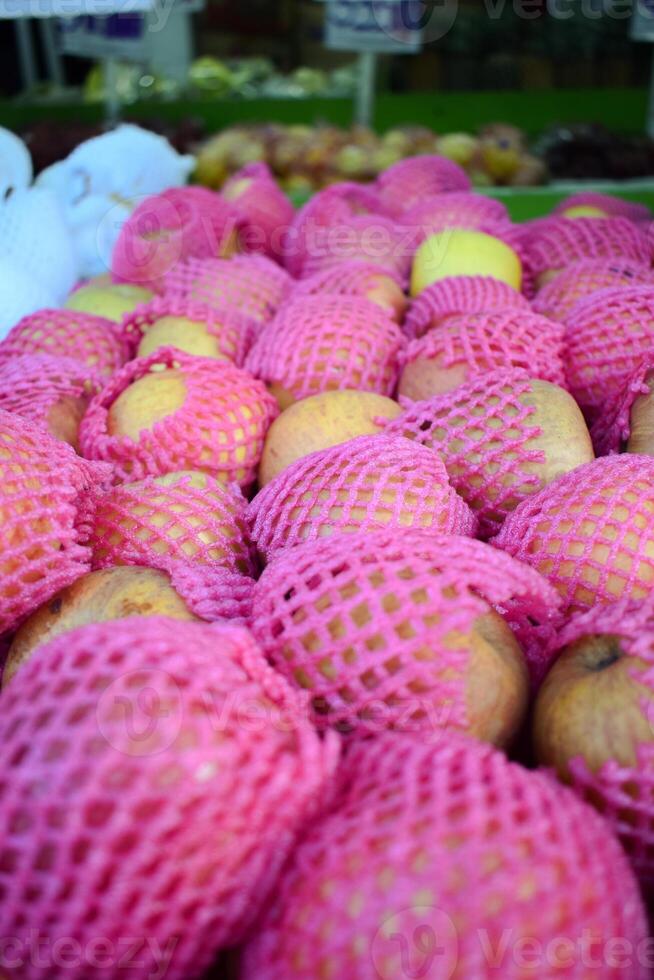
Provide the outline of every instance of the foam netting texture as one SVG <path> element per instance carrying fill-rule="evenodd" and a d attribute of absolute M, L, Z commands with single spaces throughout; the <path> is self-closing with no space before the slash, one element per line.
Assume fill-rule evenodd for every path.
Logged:
<path fill-rule="evenodd" d="M 400 436 L 377 435 L 358 437 L 340 445 L 316 452 L 294 462 L 261 489 L 248 507 L 248 517 L 253 539 L 262 557 L 267 561 L 278 551 L 306 540 L 314 540 L 334 534 L 387 527 L 404 528 L 412 527 L 427 528 L 446 533 L 474 535 L 478 524 L 469 509 L 450 485 L 446 469 L 439 455 Z"/>
<path fill-rule="evenodd" d="M 81 362 L 104 376 L 110 375 L 123 365 L 128 355 L 127 347 L 120 335 L 116 325 L 112 321 L 91 314 L 65 309 L 43 309 L 25 317 L 17 323 L 0 344 L 0 364 L 13 357 L 30 354 L 46 354 L 54 356 L 72 358 Z"/>
<path fill-rule="evenodd" d="M 335 535 L 280 551 L 253 587 L 251 629 L 272 665 L 295 684 L 311 692 L 317 726 L 336 726 L 345 733 L 377 732 L 389 728 L 423 734 L 445 727 L 463 729 L 469 724 L 465 689 L 471 651 L 467 639 L 476 619 L 494 605 L 515 630 L 529 663 L 541 673 L 540 653 L 556 620 L 557 594 L 540 575 L 479 541 L 419 529 L 396 529 Z"/>
<path fill-rule="evenodd" d="M 634 963 L 636 955 L 589 972 L 587 936 L 592 932 L 596 952 L 619 935 L 634 952 L 647 937 L 646 915 L 632 871 L 603 818 L 546 774 L 527 770 L 486 745 L 453 734 L 431 745 L 390 734 L 349 745 L 342 762 L 339 799 L 329 814 L 307 832 L 287 868 L 276 897 L 245 952 L 242 980 L 317 980 L 326 976 L 359 980 L 391 980 L 415 975 L 430 980 L 521 980 L 529 975 L 585 980 L 590 976 L 645 980 L 647 969 Z M 514 955 L 523 942 L 543 953 L 527 962 Z"/>
<path fill-rule="evenodd" d="M 535 312 L 563 322 L 567 320 L 578 302 L 593 293 L 603 289 L 644 284 L 654 285 L 654 277 L 650 269 L 645 265 L 628 260 L 612 259 L 582 259 L 569 265 L 539 291 L 532 302 L 532 308 Z"/>
<path fill-rule="evenodd" d="M 147 333 L 152 324 L 164 317 L 181 317 L 203 325 L 210 336 L 214 338 L 220 355 L 241 367 L 258 329 L 256 322 L 241 313 L 227 307 L 222 309 L 191 299 L 176 293 L 167 293 L 137 307 L 123 317 L 120 328 L 131 351 L 135 354 L 141 340 Z"/>
<path fill-rule="evenodd" d="M 326 228 L 344 223 L 357 214 L 383 214 L 383 209 L 378 194 L 372 187 L 350 182 L 341 182 L 332 185 L 318 192 L 298 211 L 288 231 L 284 244 L 284 264 L 293 277 L 300 277 L 303 273 L 303 265 L 308 254 L 315 250 L 317 241 L 324 240 Z"/>
<path fill-rule="evenodd" d="M 90 973 L 102 980 L 151 977 L 162 965 L 156 954 L 165 949 L 171 960 L 165 974 L 172 980 L 200 977 L 220 948 L 239 939 L 268 898 L 298 832 L 324 803 L 339 754 L 335 740 L 320 740 L 306 719 L 301 702 L 278 675 L 267 666 L 247 630 L 230 625 L 207 626 L 158 618 L 133 618 L 76 630 L 43 646 L 3 695 L 0 759 L 1 888 L 0 931 L 27 943 L 31 934 L 66 936 L 85 951 L 98 935 L 117 954 L 97 958 Z M 77 958 L 28 957 L 20 974 L 27 980 L 88 980 L 90 966 L 85 955 Z M 269 722 L 255 727 L 241 721 L 248 709 Z M 123 956 L 128 935 L 139 955 Z"/>
<path fill-rule="evenodd" d="M 371 262 L 352 260 L 327 268 L 299 281 L 292 289 L 289 299 L 292 302 L 305 297 L 326 294 L 352 296 L 366 298 L 366 292 L 378 286 L 380 277 L 389 279 L 402 289 L 403 285 L 402 277 L 392 270 Z"/>
<path fill-rule="evenodd" d="M 184 297 L 220 309 L 231 309 L 261 325 L 271 319 L 290 292 L 293 283 L 288 273 L 275 263 L 263 256 L 249 255 L 223 259 L 209 258 L 201 259 L 193 258 L 175 265 L 161 280 L 161 289 L 165 295 Z"/>
<path fill-rule="evenodd" d="M 500 370 L 481 375 L 446 394 L 410 404 L 401 415 L 384 426 L 385 434 L 405 436 L 437 453 L 444 463 L 452 485 L 478 517 L 481 537 L 489 537 L 496 533 L 507 515 L 526 497 L 539 491 L 544 485 L 538 469 L 545 460 L 544 451 L 531 447 L 531 440 L 542 434 L 542 429 L 531 420 L 536 410 L 526 402 L 533 390 L 533 384 L 528 372 L 516 370 Z"/>
<path fill-rule="evenodd" d="M 94 370 L 83 363 L 68 357 L 61 357 L 44 354 L 35 354 L 13 357 L 5 361 L 0 360 L 0 409 L 16 413 L 47 427 L 50 420 L 50 413 L 62 400 L 75 399 L 85 400 L 97 393 L 101 386 L 99 377 Z"/>
<path fill-rule="evenodd" d="M 457 228 L 490 231 L 511 223 L 506 207 L 500 201 L 477 194 L 465 192 L 450 192 L 431 196 L 418 202 L 402 213 L 398 220 L 401 227 L 413 232 L 412 241 L 416 247 L 428 236 L 449 229 Z"/>
<path fill-rule="evenodd" d="M 647 221 L 652 219 L 652 213 L 646 205 L 599 192 L 593 191 L 581 191 L 573 194 L 559 202 L 554 209 L 553 214 L 559 214 L 569 208 L 591 206 L 602 210 L 611 216 L 619 216 L 631 219 L 633 221 Z"/>
<path fill-rule="evenodd" d="M 404 368 L 419 359 L 437 362 L 441 370 L 465 367 L 466 381 L 499 368 L 518 368 L 526 371 L 533 377 L 544 379 L 565 387 L 565 376 L 562 356 L 563 338 L 563 326 L 525 309 L 505 310 L 490 313 L 464 314 L 448 317 L 437 328 L 410 342 L 400 356 L 400 367 Z"/>
<path fill-rule="evenodd" d="M 262 162 L 254 162 L 246 165 L 234 174 L 223 186 L 222 191 L 229 199 L 229 193 L 242 179 L 251 181 L 248 187 L 239 191 L 238 197 L 232 201 L 246 219 L 243 237 L 246 250 L 250 252 L 262 252 L 274 258 L 281 258 L 286 233 L 294 218 L 295 213 L 293 205 L 280 188 L 268 166 Z"/>
<path fill-rule="evenodd" d="M 385 395 L 392 395 L 396 385 L 398 358 L 405 338 L 396 322 L 376 304 L 358 297 L 316 295 L 287 303 L 260 333 L 246 359 L 246 369 L 268 383 L 276 382 L 298 399 L 329 390 L 352 389 L 373 391 Z"/>
<path fill-rule="evenodd" d="M 595 451 L 598 456 L 610 455 L 621 452 L 631 433 L 631 411 L 635 401 L 641 395 L 650 394 L 650 383 L 654 366 L 654 360 L 651 355 L 644 359 L 634 373 L 630 375 L 621 387 L 616 389 L 612 395 L 604 404 L 602 412 L 597 418 L 591 429 L 591 434 Z"/>
<path fill-rule="evenodd" d="M 112 274 L 114 279 L 160 289 L 159 281 L 178 263 L 193 257 L 203 258 L 214 257 L 238 241 L 246 220 L 235 207 L 215 193 L 200 187 L 177 187 L 147 198 L 137 206 L 122 227 L 112 255 Z"/>
<path fill-rule="evenodd" d="M 640 599 L 648 595 L 654 586 L 654 458 L 632 454 L 603 457 L 563 475 L 537 494 L 524 501 L 506 519 L 493 544 L 540 571 L 557 588 L 563 599 L 564 611 L 581 609 L 629 596 Z"/>
<path fill-rule="evenodd" d="M 134 483 L 122 484 L 93 494 L 85 511 L 86 541 L 93 550 L 93 568 L 104 568 L 127 563 L 153 567 L 161 557 L 212 567 L 223 567 L 234 572 L 252 576 L 255 570 L 245 517 L 246 502 L 237 487 L 228 488 L 207 475 L 202 481 L 203 486 L 198 485 L 196 474 L 182 472 L 165 478 L 165 484 L 153 477 Z"/>
<path fill-rule="evenodd" d="M 91 551 L 82 544 L 77 520 L 82 499 L 94 482 L 108 480 L 107 469 L 80 459 L 68 444 L 51 438 L 42 426 L 13 413 L 0 410 L 0 592 L 0 635 L 16 627 L 21 620 L 90 568 Z"/>
<path fill-rule="evenodd" d="M 569 770 L 573 787 L 596 806 L 608 819 L 626 851 L 641 881 L 651 889 L 654 881 L 654 746 L 640 741 L 636 746 L 636 763 L 632 766 L 622 764 L 616 759 L 609 759 L 593 774 L 581 755 L 569 761 Z M 653 718 L 651 690 L 654 685 L 654 607 L 651 596 L 646 602 L 623 600 L 579 613 L 565 624 L 555 645 L 554 656 L 564 648 L 588 636 L 603 635 L 618 636 L 622 650 L 626 656 L 638 658 L 642 663 L 629 674 L 635 686 L 642 691 L 637 703 L 642 714 L 650 726 Z"/>
<path fill-rule="evenodd" d="M 471 191 L 471 181 L 465 171 L 457 164 L 442 156 L 425 154 L 401 160 L 384 170 L 378 177 L 375 185 L 378 191 L 382 206 L 393 216 L 399 216 L 415 205 L 426 199 L 445 192 Z"/>
<path fill-rule="evenodd" d="M 357 214 L 338 223 L 332 223 L 321 228 L 316 228 L 313 236 L 307 240 L 306 250 L 300 274 L 300 278 L 306 278 L 328 269 L 334 269 L 345 263 L 361 261 L 375 264 L 387 269 L 400 278 L 402 282 L 406 282 L 414 249 L 413 235 L 394 220 L 379 214 Z"/>
<path fill-rule="evenodd" d="M 444 278 L 432 284 L 422 291 L 411 303 L 404 322 L 404 329 L 410 338 L 418 338 L 449 316 L 462 314 L 485 313 L 510 309 L 531 310 L 527 298 L 507 284 L 490 276 L 455 276 Z"/>
<path fill-rule="evenodd" d="M 102 392 L 93 399 L 80 426 L 80 445 L 84 456 L 112 463 L 118 482 L 128 482 L 181 470 L 202 470 L 226 483 L 237 483 L 244 489 L 254 481 L 267 429 L 278 413 L 277 404 L 261 383 L 230 362 L 193 356 L 170 347 L 162 348 L 148 357 L 135 359 L 114 375 Z M 163 368 L 180 371 L 186 386 L 186 397 L 180 408 L 154 424 L 151 429 L 141 431 L 137 442 L 127 437 L 110 435 L 108 428 L 109 410 L 120 394 L 135 381 Z"/>
<path fill-rule="evenodd" d="M 654 340 L 654 285 L 626 287 L 600 291 L 579 302 L 568 319 L 565 340 L 565 360 L 567 385 L 589 420 L 593 423 L 609 403 L 617 396 L 641 362 L 651 351 Z"/>
<path fill-rule="evenodd" d="M 534 277 L 550 270 L 565 269 L 575 260 L 595 258 L 621 258 L 650 266 L 652 258 L 652 248 L 647 233 L 625 217 L 571 219 L 559 217 L 545 218 L 533 226 L 530 234 L 522 238 L 529 270 Z"/>

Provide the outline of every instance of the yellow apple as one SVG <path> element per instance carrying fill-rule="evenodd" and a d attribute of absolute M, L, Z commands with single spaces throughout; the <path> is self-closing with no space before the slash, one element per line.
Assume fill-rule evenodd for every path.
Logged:
<path fill-rule="evenodd" d="M 171 368 L 160 371 L 151 372 L 136 380 L 120 394 L 109 408 L 107 424 L 109 435 L 129 438 L 137 442 L 141 431 L 152 429 L 156 423 L 179 410 L 184 403 L 187 391 L 183 374 L 179 369 Z"/>
<path fill-rule="evenodd" d="M 579 218 L 604 218 L 609 217 L 608 213 L 600 208 L 590 205 L 578 205 L 567 208 L 559 214 L 563 217 L 572 219 Z"/>
<path fill-rule="evenodd" d="M 630 413 L 630 433 L 626 447 L 626 452 L 654 456 L 654 372 L 649 372 L 645 379 L 649 391 L 638 395 L 633 402 Z"/>
<path fill-rule="evenodd" d="M 291 405 L 275 420 L 268 431 L 259 468 L 259 485 L 263 486 L 293 462 L 313 452 L 343 443 L 362 435 L 372 435 L 381 430 L 375 419 L 392 419 L 401 414 L 401 407 L 393 400 L 375 393 L 345 389 L 326 392 L 306 398 Z"/>
<path fill-rule="evenodd" d="M 159 615 L 182 620 L 198 620 L 173 588 L 167 575 L 153 569 L 134 566 L 125 566 L 90 572 L 60 592 L 27 619 L 17 632 L 11 645 L 3 676 L 3 685 L 9 683 L 20 667 L 29 660 L 37 647 L 59 635 L 86 624 L 104 622 L 136 615 L 147 616 Z"/>
<path fill-rule="evenodd" d="M 88 406 L 89 398 L 84 396 L 76 397 L 72 395 L 61 395 L 48 411 L 47 428 L 54 437 L 68 443 L 77 451 L 79 450 L 79 427 Z"/>
<path fill-rule="evenodd" d="M 138 347 L 136 356 L 145 357 L 153 353 L 160 348 L 166 346 L 172 346 L 187 353 L 197 356 L 209 357 L 221 360 L 227 360 L 226 355 L 221 352 L 219 337 L 209 331 L 205 323 L 194 321 L 186 317 L 170 316 L 163 316 L 151 324 L 146 330 Z"/>
<path fill-rule="evenodd" d="M 146 302 L 152 298 L 152 293 L 148 289 L 130 284 L 98 284 L 90 283 L 81 287 L 71 294 L 66 301 L 65 307 L 74 310 L 104 317 L 115 322 L 120 322 L 124 314 L 131 311 L 138 305 Z"/>
<path fill-rule="evenodd" d="M 367 277 L 368 283 L 363 294 L 367 299 L 379 306 L 398 322 L 402 322 L 408 303 L 407 298 L 398 283 L 389 275 L 378 273 Z"/>
<path fill-rule="evenodd" d="M 457 229 L 450 229 L 426 238 L 418 248 L 414 256 L 411 275 L 411 295 L 416 296 L 430 284 L 450 276 L 481 275 L 490 276 L 506 283 L 520 291 L 522 280 L 522 269 L 520 259 L 514 250 L 500 239 L 480 231 Z"/>

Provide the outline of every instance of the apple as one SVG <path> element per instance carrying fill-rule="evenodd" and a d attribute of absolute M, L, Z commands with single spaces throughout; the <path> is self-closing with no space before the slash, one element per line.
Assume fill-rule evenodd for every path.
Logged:
<path fill-rule="evenodd" d="M 262 488 L 293 462 L 314 452 L 346 442 L 358 436 L 375 434 L 382 430 L 377 420 L 397 418 L 403 412 L 397 402 L 376 393 L 344 389 L 326 392 L 300 400 L 284 410 L 270 426 L 265 441 L 258 474 L 259 484 Z"/>
<path fill-rule="evenodd" d="M 578 218 L 606 218 L 611 216 L 607 212 L 598 207 L 590 205 L 578 205 L 567 208 L 559 213 L 561 217 L 569 218 L 573 219 Z"/>
<path fill-rule="evenodd" d="M 654 371 L 649 371 L 644 379 L 644 385 L 649 391 L 639 393 L 634 399 L 630 412 L 630 433 L 626 445 L 626 452 L 650 456 L 654 456 Z"/>
<path fill-rule="evenodd" d="M 159 615 L 182 620 L 198 620 L 171 586 L 168 576 L 160 571 L 143 567 L 132 566 L 109 568 L 88 573 L 57 594 L 28 618 L 17 631 L 11 644 L 3 675 L 3 685 L 8 684 L 17 672 L 31 657 L 38 647 L 60 635 L 83 625 L 121 619 L 131 616 L 150 616 Z"/>
<path fill-rule="evenodd" d="M 243 195 L 249 191 L 253 184 L 253 179 L 248 177 L 239 177 L 228 180 L 222 188 L 221 193 L 222 197 L 229 201 L 237 201 Z"/>
<path fill-rule="evenodd" d="M 177 368 L 170 368 L 159 371 L 151 372 L 136 380 L 122 391 L 108 410 L 107 425 L 109 436 L 125 437 L 134 441 L 138 441 L 140 433 L 147 430 L 152 430 L 156 423 L 178 411 L 183 405 L 187 396 L 187 387 L 183 372 Z"/>
<path fill-rule="evenodd" d="M 91 282 L 71 293 L 65 302 L 65 308 L 93 314 L 104 317 L 114 322 L 120 322 L 124 314 L 130 312 L 138 305 L 146 302 L 152 298 L 151 291 L 142 287 L 125 283 L 121 284 L 102 284 Z"/>
<path fill-rule="evenodd" d="M 245 502 L 241 495 L 230 490 L 207 474 L 199 471 L 179 471 L 158 477 L 115 486 L 98 498 L 93 511 L 93 525 L 88 541 L 93 550 L 95 567 L 136 563 L 156 566 L 158 556 L 187 561 L 192 560 L 194 564 L 216 564 L 247 575 L 253 572 L 247 531 L 244 520 Z"/>
<path fill-rule="evenodd" d="M 413 259 L 411 274 L 411 295 L 415 296 L 432 283 L 451 276 L 486 275 L 503 281 L 519 291 L 522 283 L 522 268 L 520 259 L 514 250 L 501 239 L 481 231 L 461 229 L 451 229 L 426 238 L 417 249 Z"/>
<path fill-rule="evenodd" d="M 147 327 L 138 347 L 136 357 L 147 357 L 163 346 L 171 346 L 196 356 L 210 357 L 220 360 L 228 360 L 227 356 L 222 352 L 219 337 L 214 333 L 210 332 L 207 324 L 179 316 L 162 316 Z"/>
<path fill-rule="evenodd" d="M 441 155 L 465 168 L 469 167 L 479 150 L 479 139 L 465 132 L 453 132 L 437 138 L 435 145 L 436 152 Z"/>
<path fill-rule="evenodd" d="M 379 272 L 367 276 L 365 285 L 362 294 L 365 298 L 379 306 L 391 317 L 398 322 L 402 321 L 408 302 L 403 291 L 395 279 L 389 274 Z"/>

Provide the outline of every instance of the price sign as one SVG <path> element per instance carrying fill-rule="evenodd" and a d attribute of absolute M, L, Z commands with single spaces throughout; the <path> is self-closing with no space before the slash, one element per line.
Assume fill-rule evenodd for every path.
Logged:
<path fill-rule="evenodd" d="M 423 3 L 418 0 L 327 0 L 325 26 L 325 46 L 333 50 L 386 53 L 414 53 L 420 50 L 421 44 Z"/>
<path fill-rule="evenodd" d="M 632 40 L 654 42 L 654 0 L 636 0 L 631 17 L 630 33 Z"/>

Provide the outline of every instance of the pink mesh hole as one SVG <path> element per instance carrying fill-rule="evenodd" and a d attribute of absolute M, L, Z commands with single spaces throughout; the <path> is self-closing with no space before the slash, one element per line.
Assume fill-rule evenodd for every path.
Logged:
<path fill-rule="evenodd" d="M 72 358 L 105 376 L 113 374 L 127 359 L 128 351 L 120 336 L 116 324 L 104 318 L 81 312 L 62 309 L 44 309 L 25 317 L 14 327 L 0 344 L 0 364 L 16 356 L 32 354 L 46 354 L 51 356 Z"/>
<path fill-rule="evenodd" d="M 186 469 L 201 470 L 228 484 L 234 482 L 246 489 L 254 481 L 266 431 L 277 413 L 277 405 L 262 384 L 231 363 L 188 355 L 172 348 L 162 348 L 151 356 L 132 361 L 114 376 L 102 392 L 91 403 L 80 429 L 80 443 L 85 457 L 112 462 L 119 481 L 127 482 Z M 149 430 L 142 430 L 137 441 L 124 437 L 110 435 L 108 427 L 109 409 L 121 393 L 135 381 L 161 368 L 178 370 L 182 374 L 186 387 L 186 398 L 181 407 L 159 421 Z"/>
<path fill-rule="evenodd" d="M 322 805 L 339 753 L 335 740 L 320 740 L 304 716 L 302 702 L 266 664 L 247 630 L 230 625 L 209 625 L 156 618 L 131 619 L 78 629 L 43 646 L 2 696 L 0 779 L 2 784 L 0 885 L 4 895 L 0 911 L 1 932 L 27 944 L 33 934 L 65 936 L 86 951 L 101 936 L 117 955 L 103 956 L 93 973 L 106 980 L 120 972 L 134 980 L 160 968 L 157 948 L 171 955 L 166 975 L 175 980 L 201 975 L 221 948 L 238 941 L 266 902 L 298 833 Z M 72 971 L 65 958 L 29 958 L 23 971 L 26 980 L 59 980 L 90 975 L 85 956 Z M 124 957 L 127 936 L 140 940 L 138 961 L 128 964 Z M 258 727 L 243 721 L 257 713 Z"/>
<path fill-rule="evenodd" d="M 400 225 L 391 219 L 379 214 L 364 214 L 351 217 L 337 223 L 331 223 L 321 228 L 316 227 L 313 236 L 308 240 L 300 274 L 301 278 L 310 277 L 327 269 L 333 269 L 344 263 L 359 261 L 375 264 L 389 270 L 402 281 L 406 281 L 414 248 L 414 244 Z"/>
<path fill-rule="evenodd" d="M 535 312 L 563 322 L 567 320 L 578 302 L 598 290 L 623 286 L 646 284 L 654 285 L 654 277 L 647 266 L 632 261 L 616 259 L 582 259 L 569 265 L 541 289 L 533 300 L 532 307 Z"/>
<path fill-rule="evenodd" d="M 230 309 L 261 324 L 270 320 L 290 292 L 292 281 L 290 276 L 273 262 L 262 256 L 251 255 L 247 256 L 236 256 L 229 260 L 212 258 L 200 259 L 192 258 L 176 265 L 162 278 L 161 287 L 165 295 L 205 304 L 221 310 Z"/>
<path fill-rule="evenodd" d="M 165 294 L 137 307 L 123 318 L 121 328 L 127 343 L 135 354 L 141 340 L 153 323 L 164 317 L 179 317 L 204 325 L 208 334 L 215 339 L 219 356 L 241 366 L 258 328 L 256 322 L 242 314 L 228 308 L 221 310 L 215 307 L 175 294 Z"/>
<path fill-rule="evenodd" d="M 522 502 L 508 517 L 493 543 L 516 558 L 534 567 L 552 583 L 562 596 L 564 611 L 573 611 L 625 597 L 645 598 L 654 588 L 654 458 L 626 454 L 622 456 L 602 457 L 560 477 L 539 493 Z"/>
<path fill-rule="evenodd" d="M 291 292 L 290 301 L 294 302 L 305 297 L 322 295 L 351 296 L 367 299 L 370 291 L 379 289 L 379 279 L 388 279 L 402 290 L 404 280 L 391 269 L 372 263 L 360 261 L 350 261 L 337 264 L 298 282 Z"/>
<path fill-rule="evenodd" d="M 462 168 L 448 159 L 437 155 L 422 155 L 401 160 L 389 167 L 378 176 L 376 184 L 382 205 L 391 215 L 398 216 L 427 198 L 446 192 L 470 191 L 471 187 L 470 179 Z"/>
<path fill-rule="evenodd" d="M 403 342 L 403 336 L 398 326 L 378 305 L 357 297 L 316 295 L 289 302 L 280 310 L 275 319 L 261 331 L 246 360 L 246 367 L 253 374 L 268 383 L 274 383 L 282 387 L 296 399 L 334 389 L 353 389 L 374 391 L 387 396 L 393 394 L 397 376 L 397 358 Z"/>
<path fill-rule="evenodd" d="M 410 338 L 418 338 L 434 327 L 447 317 L 460 314 L 486 313 L 511 309 L 530 310 L 530 305 L 526 298 L 507 284 L 488 276 L 462 276 L 458 277 L 447 277 L 427 287 L 412 302 L 404 323 L 404 329 Z"/>
<path fill-rule="evenodd" d="M 276 258 L 282 258 L 285 236 L 294 217 L 293 205 L 282 191 L 265 163 L 255 162 L 245 166 L 235 173 L 222 187 L 222 195 L 233 203 L 246 220 L 242 236 L 246 251 L 261 253 Z"/>
<path fill-rule="evenodd" d="M 266 562 L 279 550 L 307 540 L 316 540 L 333 534 L 386 527 L 403 528 L 407 527 L 428 528 L 442 532 L 474 535 L 477 524 L 468 508 L 450 486 L 446 469 L 438 455 L 403 438 L 375 435 L 358 437 L 338 446 L 313 453 L 293 463 L 262 489 L 250 504 L 248 515 L 254 542 Z"/>
<path fill-rule="evenodd" d="M 558 972 L 576 980 L 588 976 L 589 934 L 597 961 L 617 936 L 632 954 L 596 971 L 598 976 L 643 980 L 649 975 L 642 956 L 648 936 L 647 918 L 633 873 L 605 821 L 571 792 L 543 773 L 529 771 L 489 747 L 451 734 L 432 745 L 390 734 L 348 745 L 341 770 L 340 793 L 331 812 L 307 832 L 282 878 L 279 892 L 245 951 L 242 980 L 306 980 L 309 976 L 377 980 L 421 975 L 429 980 L 478 980 L 496 975 L 504 980 L 521 980 L 531 972 L 542 977 L 552 974 L 552 961 L 566 965 Z"/>
<path fill-rule="evenodd" d="M 546 627 L 556 615 L 557 595 L 544 579 L 516 561 L 497 560 L 500 552 L 469 538 L 443 535 L 426 530 L 396 529 L 335 535 L 280 551 L 264 571 L 253 592 L 251 628 L 272 666 L 313 697 L 315 722 L 322 727 L 333 725 L 346 732 L 377 732 L 390 728 L 432 734 L 443 727 L 465 729 L 470 724 L 466 702 L 465 678 L 471 650 L 469 636 L 475 620 L 495 605 L 517 632 L 530 659 L 536 627 Z"/>
<path fill-rule="evenodd" d="M 550 270 L 562 270 L 575 260 L 596 258 L 622 258 L 650 266 L 652 256 L 652 249 L 646 233 L 628 219 L 623 217 L 570 219 L 559 217 L 543 219 L 533 227 L 532 232 L 524 241 L 528 267 L 535 278 Z"/>

